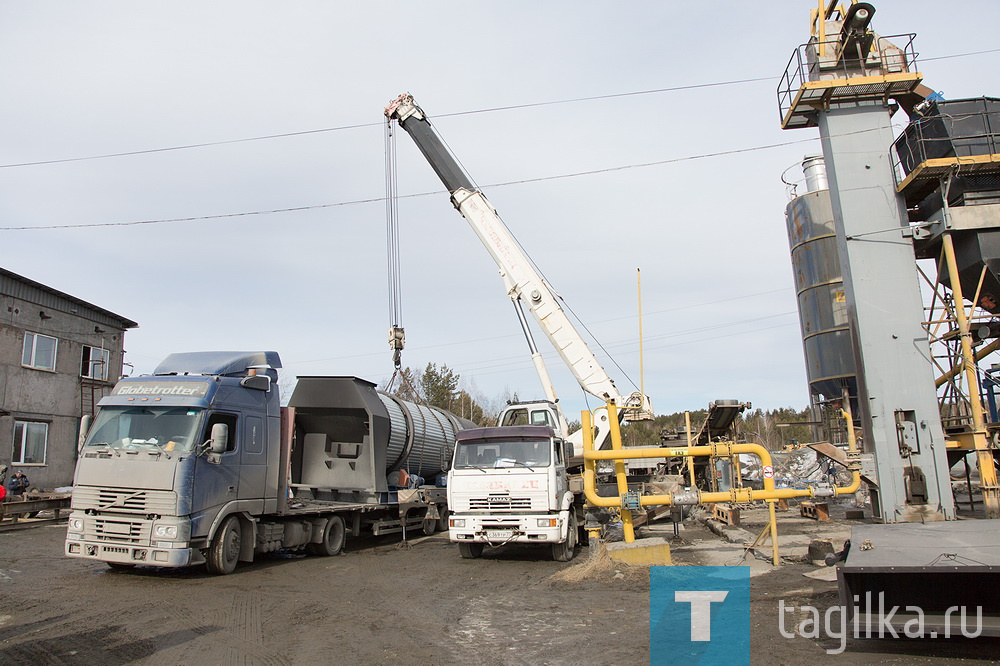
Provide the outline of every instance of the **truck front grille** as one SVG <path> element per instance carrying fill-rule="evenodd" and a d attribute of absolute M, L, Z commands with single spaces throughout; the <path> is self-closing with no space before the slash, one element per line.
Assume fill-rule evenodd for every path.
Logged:
<path fill-rule="evenodd" d="M 489 499 L 483 498 L 476 498 L 470 499 L 469 509 L 474 511 L 479 510 L 531 510 L 531 498 L 524 498 L 494 497 Z"/>
<path fill-rule="evenodd" d="M 81 510 L 92 509 L 125 513 L 171 515 L 176 512 L 177 494 L 171 491 L 139 490 L 123 488 L 108 488 L 85 486 L 78 486 L 73 489 L 71 508 Z"/>
<path fill-rule="evenodd" d="M 101 541 L 128 544 L 149 544 L 151 521 L 132 521 L 125 519 L 118 519 L 98 518 L 93 520 L 88 520 L 86 532 L 84 536 L 85 540 Z"/>

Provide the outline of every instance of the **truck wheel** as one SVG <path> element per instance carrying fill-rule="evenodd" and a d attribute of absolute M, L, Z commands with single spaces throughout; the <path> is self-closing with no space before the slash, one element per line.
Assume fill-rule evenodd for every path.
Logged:
<path fill-rule="evenodd" d="M 446 504 L 439 510 L 440 516 L 437 527 L 439 531 L 447 531 L 449 528 L 449 510 Z"/>
<path fill-rule="evenodd" d="M 476 559 L 482 556 L 484 548 L 484 544 L 480 543 L 475 543 L 459 542 L 459 550 L 460 554 L 463 559 Z"/>
<path fill-rule="evenodd" d="M 319 543 L 311 543 L 307 545 L 307 551 L 314 555 L 325 556 L 334 556 L 339 554 L 342 550 L 345 543 L 346 537 L 345 525 L 342 517 L 338 515 L 334 515 L 327 521 L 323 535 L 323 540 Z"/>
<path fill-rule="evenodd" d="M 209 572 L 216 575 L 225 575 L 233 572 L 238 562 L 241 546 L 242 535 L 238 517 L 230 516 L 225 519 L 213 538 L 206 560 L 206 565 Z"/>
<path fill-rule="evenodd" d="M 552 544 L 552 556 L 554 560 L 562 562 L 567 562 L 573 559 L 577 540 L 577 526 L 575 514 L 571 511 L 569 515 L 569 524 L 567 530 L 567 539 L 562 543 L 556 544 Z"/>

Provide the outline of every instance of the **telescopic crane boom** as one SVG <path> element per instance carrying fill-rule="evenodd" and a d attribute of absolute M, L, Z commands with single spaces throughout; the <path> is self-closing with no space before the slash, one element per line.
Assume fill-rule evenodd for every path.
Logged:
<path fill-rule="evenodd" d="M 606 402 L 611 400 L 626 410 L 626 419 L 635 420 L 652 417 L 649 399 L 637 391 L 626 397 L 622 395 L 560 306 L 555 292 L 536 269 L 486 197 L 475 185 L 452 155 L 412 96 L 403 93 L 385 109 L 386 118 L 396 121 L 411 137 L 451 195 L 451 202 L 471 226 L 498 266 L 509 296 L 516 308 L 547 398 L 555 404 L 555 393 L 524 318 L 523 308 L 525 304 L 583 390 Z"/>

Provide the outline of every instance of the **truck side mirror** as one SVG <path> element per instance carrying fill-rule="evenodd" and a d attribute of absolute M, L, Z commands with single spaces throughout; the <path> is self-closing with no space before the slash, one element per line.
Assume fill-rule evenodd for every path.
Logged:
<path fill-rule="evenodd" d="M 224 423 L 217 423 L 212 426 L 210 444 L 209 449 L 211 453 L 220 454 L 225 452 L 228 447 L 228 437 L 229 439 L 228 425 Z"/>
<path fill-rule="evenodd" d="M 245 388 L 264 391 L 266 392 L 270 390 L 271 382 L 271 378 L 266 375 L 253 375 L 243 378 L 239 384 Z"/>
<path fill-rule="evenodd" d="M 82 453 L 91 424 L 91 415 L 82 415 L 78 440 L 78 452 Z"/>
<path fill-rule="evenodd" d="M 574 457 L 574 444 L 570 441 L 563 441 L 564 451 L 563 461 L 568 467 L 571 459 Z"/>

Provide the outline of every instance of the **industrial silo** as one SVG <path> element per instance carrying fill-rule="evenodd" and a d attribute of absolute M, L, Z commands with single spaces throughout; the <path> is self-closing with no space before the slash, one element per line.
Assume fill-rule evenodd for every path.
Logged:
<path fill-rule="evenodd" d="M 808 379 L 812 404 L 841 399 L 843 389 L 847 388 L 852 396 L 856 396 L 856 376 L 846 302 L 833 215 L 823 156 L 809 156 L 802 161 L 805 184 L 796 186 L 793 197 L 786 207 L 786 220 Z"/>

